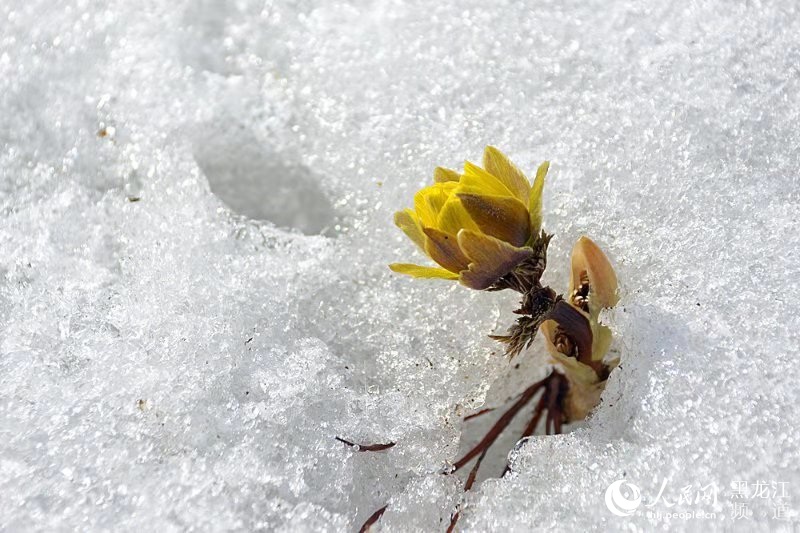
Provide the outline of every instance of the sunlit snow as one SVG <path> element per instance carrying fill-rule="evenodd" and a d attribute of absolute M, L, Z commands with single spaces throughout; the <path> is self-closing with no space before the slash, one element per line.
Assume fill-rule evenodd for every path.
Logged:
<path fill-rule="evenodd" d="M 392 531 L 444 531 L 459 504 L 464 531 L 770 530 L 798 528 L 800 505 L 800 318 L 795 301 L 800 260 L 800 11 L 794 2 L 667 2 L 579 0 L 430 2 L 223 1 L 5 0 L 0 8 L 0 529 L 10 531 L 354 531 L 378 508 L 390 505 L 377 526 Z M 513 431 L 497 444 L 474 491 L 462 495 L 463 478 L 441 473 L 490 421 L 461 422 L 475 408 L 500 405 L 540 375 L 540 343 L 510 364 L 488 333 L 502 334 L 515 318 L 513 294 L 475 292 L 449 282 L 413 280 L 390 273 L 387 263 L 425 260 L 392 223 L 392 213 L 411 204 L 414 191 L 431 180 L 433 168 L 478 160 L 486 143 L 500 147 L 528 173 L 546 158 L 553 162 L 544 200 L 544 227 L 553 234 L 546 282 L 566 291 L 568 253 L 579 235 L 588 235 L 605 249 L 621 279 L 621 304 L 606 314 L 621 360 L 593 417 L 557 437 L 535 436 L 516 446 Z M 606 503 L 606 490 L 617 479 L 639 488 L 642 500 L 631 516 L 616 516 Z M 334 438 L 398 443 L 388 451 L 359 454 Z M 511 473 L 498 478 L 512 449 Z"/>

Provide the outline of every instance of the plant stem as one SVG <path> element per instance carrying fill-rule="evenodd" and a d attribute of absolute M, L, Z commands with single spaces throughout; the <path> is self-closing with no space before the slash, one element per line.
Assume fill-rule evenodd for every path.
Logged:
<path fill-rule="evenodd" d="M 510 423 L 516 415 L 535 395 L 546 383 L 550 377 L 550 375 L 542 380 L 532 385 L 525 390 L 520 397 L 495 423 L 482 440 L 453 465 L 453 469 L 451 473 L 457 471 L 474 458 L 490 447 Z"/>
<path fill-rule="evenodd" d="M 384 506 L 373 513 L 365 522 L 360 529 L 358 533 L 366 533 L 370 530 L 371 526 L 375 524 L 381 517 L 383 513 L 384 513 L 388 506 Z"/>

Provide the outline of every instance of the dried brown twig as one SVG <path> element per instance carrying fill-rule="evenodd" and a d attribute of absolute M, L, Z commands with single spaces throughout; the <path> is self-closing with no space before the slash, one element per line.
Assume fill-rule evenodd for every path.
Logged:
<path fill-rule="evenodd" d="M 359 533 L 366 533 L 370 530 L 371 526 L 375 524 L 381 517 L 386 510 L 389 505 L 384 506 L 373 513 L 365 522 L 359 530 Z"/>
<path fill-rule="evenodd" d="M 344 439 L 337 436 L 334 439 L 346 445 L 351 447 L 354 451 L 359 452 L 364 452 L 381 451 L 389 449 L 395 446 L 397 444 L 395 442 L 391 442 L 382 444 L 358 444 Z"/>

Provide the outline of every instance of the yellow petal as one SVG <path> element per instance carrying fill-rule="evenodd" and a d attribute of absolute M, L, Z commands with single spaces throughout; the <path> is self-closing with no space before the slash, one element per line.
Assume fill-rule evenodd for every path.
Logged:
<path fill-rule="evenodd" d="M 536 175 L 528 200 L 528 210 L 530 214 L 530 223 L 531 233 L 534 237 L 538 235 L 541 229 L 542 221 L 542 198 L 545 179 L 547 173 L 549 169 L 549 162 L 545 161 L 538 168 Z"/>
<path fill-rule="evenodd" d="M 602 308 L 611 307 L 617 303 L 618 299 L 617 290 L 618 286 L 615 272 L 607 257 L 597 245 L 589 237 L 582 236 L 573 247 L 571 265 L 570 298 L 574 293 L 575 288 L 580 287 L 582 277 L 588 277 L 589 285 L 589 307 L 591 317 L 596 318 Z"/>
<path fill-rule="evenodd" d="M 404 209 L 406 210 L 396 212 L 394 216 L 394 223 L 418 246 L 424 251 L 425 249 L 425 236 L 417 216 L 411 209 Z"/>
<path fill-rule="evenodd" d="M 455 235 L 449 234 L 438 230 L 434 228 L 424 228 L 423 231 L 427 237 L 425 249 L 428 255 L 441 266 L 450 271 L 457 273 L 467 268 L 469 262 L 460 249 Z"/>
<path fill-rule="evenodd" d="M 415 194 L 414 201 L 414 205 L 415 211 L 421 221 L 422 225 L 431 227 L 435 226 L 438 215 L 442 208 L 457 186 L 459 185 L 454 182 L 448 182 L 444 183 L 436 183 L 420 190 Z"/>
<path fill-rule="evenodd" d="M 449 182 L 458 182 L 461 176 L 457 171 L 443 167 L 437 167 L 434 171 L 434 182 L 440 183 Z"/>
<path fill-rule="evenodd" d="M 468 194 L 456 192 L 456 195 L 466 211 L 482 232 L 492 236 L 516 246 L 522 246 L 527 242 L 530 236 L 530 224 L 528 212 L 525 206 L 515 198 L 494 196 Z"/>
<path fill-rule="evenodd" d="M 468 161 L 464 164 L 464 173 L 461 178 L 459 191 L 472 194 L 478 194 L 514 197 L 514 195 L 499 179 L 481 168 Z"/>
<path fill-rule="evenodd" d="M 478 230 L 478 226 L 465 209 L 457 195 L 453 194 L 448 200 L 440 212 L 436 223 L 434 227 L 446 233 L 456 236 L 461 229 Z"/>
<path fill-rule="evenodd" d="M 459 275 L 441 268 L 423 266 L 412 264 L 393 263 L 388 266 L 394 272 L 411 276 L 415 278 L 422 278 L 429 279 L 436 278 L 450 280 L 457 280 Z"/>
<path fill-rule="evenodd" d="M 518 248 L 493 237 L 480 233 L 468 230 L 461 230 L 458 234 L 458 242 L 461 249 L 470 261 L 469 268 L 461 273 L 460 279 L 462 284 L 474 289 L 481 290 L 486 289 L 503 276 L 515 268 L 518 264 L 532 255 L 534 250 L 527 248 Z"/>
<path fill-rule="evenodd" d="M 528 200 L 530 188 L 530 184 L 525 176 L 508 158 L 505 154 L 495 147 L 491 146 L 486 146 L 483 157 L 483 167 L 491 174 L 497 177 L 514 195 L 518 200 L 524 203 Z"/>

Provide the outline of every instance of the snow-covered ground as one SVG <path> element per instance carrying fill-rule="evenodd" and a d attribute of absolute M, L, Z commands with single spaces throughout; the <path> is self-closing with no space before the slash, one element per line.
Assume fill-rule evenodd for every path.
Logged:
<path fill-rule="evenodd" d="M 420 258 L 391 220 L 439 165 L 455 167 L 495 143 L 530 173 L 544 158 L 553 161 L 545 198 L 544 227 L 554 234 L 546 282 L 566 290 L 568 253 L 577 236 L 588 234 L 608 252 L 622 284 L 621 303 L 608 315 L 621 359 L 594 417 L 564 436 L 532 438 L 515 448 L 510 475 L 497 479 L 514 437 L 499 443 L 482 482 L 466 497 L 458 526 L 468 531 L 591 530 L 791 530 L 800 521 L 800 320 L 795 295 L 800 271 L 800 11 L 796 2 L 666 2 L 579 0 L 432 2 L 223 1 L 7 0 L 0 3 L 0 529 L 11 531 L 354 530 L 377 508 L 390 503 L 379 525 L 394 531 L 443 531 L 462 496 L 462 479 L 438 473 L 478 431 L 460 420 L 472 408 L 500 403 L 536 377 L 540 343 L 510 365 L 486 334 L 503 332 L 514 319 L 512 294 L 480 293 L 446 282 L 410 280 L 390 273 L 387 263 Z M 615 516 L 606 504 L 607 486 L 622 479 L 625 500 L 637 486 L 643 500 L 632 516 Z M 399 444 L 384 453 L 354 453 L 335 438 Z"/>

